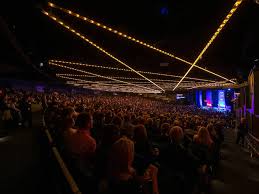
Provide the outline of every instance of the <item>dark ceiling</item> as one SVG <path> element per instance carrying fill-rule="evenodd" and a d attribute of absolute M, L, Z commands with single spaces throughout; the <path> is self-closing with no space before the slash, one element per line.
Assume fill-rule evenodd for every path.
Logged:
<path fill-rule="evenodd" d="M 102 1 L 98 0 L 92 1 L 80 0 L 68 1 L 54 0 L 57 5 L 67 8 L 133 36 L 190 61 L 194 60 L 210 38 L 236 1 L 231 0 L 201 1 L 179 0 L 160 0 Z M 47 5 L 47 1 L 29 1 L 25 2 L 7 1 L 6 7 L 1 6 L 2 17 L 16 38 L 18 44 L 22 47 L 25 54 L 30 57 L 32 63 L 37 65 L 41 62 L 50 59 L 61 59 L 73 61 L 79 61 L 91 64 L 105 65 L 109 64 L 119 66 L 115 62 L 58 25 L 42 14 L 41 9 L 49 10 L 55 15 L 71 25 L 95 42 L 129 65 L 138 70 L 151 71 L 182 75 L 190 66 L 153 51 L 89 24 L 84 23 L 73 18 L 69 17 L 57 10 L 50 10 Z M 259 5 L 250 0 L 246 0 L 208 50 L 198 65 L 209 69 L 229 78 L 240 76 L 246 77 L 249 71 L 254 66 L 253 61 L 259 57 Z M 14 64 L 18 65 L 25 63 L 6 38 L 2 38 L 4 49 L 0 63 L 5 64 Z M 190 76 L 205 78 L 216 78 L 199 70 L 195 69 L 190 72 Z M 160 63 L 169 63 L 168 67 L 160 67 Z"/>

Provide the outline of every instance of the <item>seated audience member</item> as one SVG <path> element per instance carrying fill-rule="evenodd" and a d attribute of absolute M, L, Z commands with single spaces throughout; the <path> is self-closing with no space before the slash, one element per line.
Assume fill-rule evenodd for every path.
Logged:
<path fill-rule="evenodd" d="M 104 123 L 107 124 L 111 124 L 113 117 L 113 115 L 111 111 L 110 111 L 106 113 Z"/>
<path fill-rule="evenodd" d="M 214 144 L 214 147 L 212 155 L 212 162 L 214 167 L 216 167 L 220 159 L 220 149 L 221 141 L 216 132 L 215 128 L 219 127 L 217 125 L 216 123 L 215 127 L 213 124 L 209 124 L 207 127 L 207 129 Z"/>
<path fill-rule="evenodd" d="M 145 118 L 142 116 L 141 116 L 137 118 L 139 126 L 140 125 L 145 125 Z"/>
<path fill-rule="evenodd" d="M 151 153 L 151 146 L 149 141 L 148 138 L 146 129 L 144 125 L 137 125 L 136 127 L 135 125 L 134 132 L 135 149 L 135 152 L 142 155 L 147 156 Z"/>
<path fill-rule="evenodd" d="M 132 165 L 134 158 L 134 143 L 126 137 L 122 137 L 113 144 L 111 150 L 109 159 L 108 164 L 108 176 L 110 191 L 109 193 L 114 194 L 130 194 L 137 193 L 135 194 L 141 193 L 141 189 L 140 185 L 137 180 L 135 171 L 132 166 Z"/>
<path fill-rule="evenodd" d="M 148 136 L 152 138 L 152 136 L 154 129 L 153 119 L 152 118 L 148 118 L 146 124 L 145 125 L 148 135 Z"/>
<path fill-rule="evenodd" d="M 168 146 L 163 151 L 162 149 L 160 160 L 162 169 L 160 183 L 162 186 L 159 188 L 164 189 L 162 193 L 167 193 L 166 188 L 172 188 L 172 193 L 191 193 L 194 187 L 195 182 L 198 176 L 198 170 L 200 166 L 198 158 L 193 155 L 190 151 L 183 146 L 183 140 L 184 136 L 182 128 L 178 126 L 173 126 L 169 133 L 169 139 Z"/>
<path fill-rule="evenodd" d="M 63 121 L 64 123 L 63 134 L 62 134 L 64 137 L 65 138 L 70 136 L 71 135 L 76 133 L 77 131 L 77 129 L 73 128 L 75 123 L 73 119 L 71 118 L 67 118 Z"/>
<path fill-rule="evenodd" d="M 66 119 L 62 121 L 62 125 L 60 129 L 56 131 L 56 133 L 52 134 L 55 136 L 53 136 L 56 143 L 56 145 L 62 152 L 66 150 L 66 143 L 67 138 L 68 138 L 72 135 L 78 131 L 74 128 L 74 120 L 71 118 L 66 118 Z"/>
<path fill-rule="evenodd" d="M 104 178 L 106 177 L 107 165 L 108 159 L 108 155 L 114 142 L 116 142 L 120 137 L 120 129 L 115 125 L 110 124 L 104 126 L 104 130 L 103 131 L 104 133 L 101 140 L 100 144 L 97 149 L 96 152 L 96 165 L 95 170 L 98 178 Z"/>
<path fill-rule="evenodd" d="M 168 123 L 163 123 L 161 126 L 161 137 L 163 137 L 168 140 L 170 128 L 170 124 Z"/>
<path fill-rule="evenodd" d="M 180 120 L 176 120 L 173 122 L 173 126 L 181 126 L 181 124 Z"/>
<path fill-rule="evenodd" d="M 94 116 L 93 117 L 94 120 L 92 132 L 93 134 L 93 136 L 97 142 L 99 144 L 102 138 L 102 136 L 104 132 L 103 129 L 104 131 L 104 120 L 105 118 L 103 113 L 99 112 L 95 112 Z"/>
<path fill-rule="evenodd" d="M 129 129 L 127 128 L 132 128 L 132 125 L 130 121 L 131 121 L 131 116 L 128 114 L 127 113 L 124 117 L 123 124 L 122 128 Z"/>
<path fill-rule="evenodd" d="M 75 110 L 73 107 L 67 107 L 66 109 L 65 107 L 63 114 L 63 118 L 70 118 L 74 119 L 75 118 L 79 115 Z"/>
<path fill-rule="evenodd" d="M 65 108 L 59 108 L 60 110 L 58 116 L 58 118 L 56 122 L 58 122 L 58 129 L 56 129 L 57 131 L 55 132 L 59 134 L 56 135 L 60 135 L 62 136 L 65 130 L 69 128 L 70 127 L 71 127 L 70 125 L 71 123 L 73 127 L 75 124 L 75 119 L 77 115 L 77 114 L 74 109 L 75 108 L 69 107 Z"/>
<path fill-rule="evenodd" d="M 211 138 L 209 132 L 206 127 L 200 127 L 197 134 L 195 135 L 194 136 L 193 143 L 194 141 L 193 148 L 193 153 L 201 160 L 203 164 L 210 164 L 213 151 L 214 147 L 214 143 Z"/>
<path fill-rule="evenodd" d="M 116 125 L 119 129 L 120 128 L 122 127 L 122 121 L 120 117 L 119 116 L 115 116 L 114 118 L 113 116 L 112 124 Z"/>
<path fill-rule="evenodd" d="M 198 157 L 200 161 L 200 165 L 204 166 L 203 173 L 201 177 L 199 184 L 199 189 L 203 191 L 205 191 L 209 189 L 209 182 L 212 168 L 215 163 L 214 164 L 213 158 L 214 160 L 215 148 L 214 143 L 210 136 L 210 134 L 206 127 L 200 127 L 198 131 L 197 135 L 194 135 L 194 142 L 192 146 L 192 150 L 194 154 L 194 155 Z"/>
<path fill-rule="evenodd" d="M 74 133 L 67 133 L 67 135 L 65 138 L 65 145 L 68 152 L 72 154 L 72 158 L 73 156 L 75 160 L 76 159 L 77 166 L 82 173 L 85 174 L 89 173 L 89 167 L 91 170 L 92 166 L 92 161 L 95 153 L 96 147 L 96 143 L 95 139 L 91 136 L 90 130 L 92 127 L 92 116 L 88 113 L 80 113 L 77 118 L 78 130 Z"/>
<path fill-rule="evenodd" d="M 131 140 L 126 137 L 122 137 L 113 144 L 112 146 L 108 163 L 108 174 L 109 186 L 110 194 L 142 194 L 146 193 L 144 184 L 146 180 L 151 180 L 152 184 L 151 193 L 158 194 L 157 173 L 157 169 L 154 165 L 150 165 L 145 174 L 145 176 L 140 177 L 136 175 L 135 170 L 132 165 L 134 158 L 134 144 Z"/>
<path fill-rule="evenodd" d="M 134 113 L 131 117 L 132 125 L 137 125 L 138 124 L 138 120 L 136 115 Z"/>
<path fill-rule="evenodd" d="M 135 151 L 135 156 L 134 165 L 137 171 L 138 176 L 139 175 L 143 175 L 145 171 L 148 167 L 153 161 L 152 150 L 152 146 L 148 139 L 147 132 L 144 125 L 136 125 L 134 129 L 134 133 Z"/>

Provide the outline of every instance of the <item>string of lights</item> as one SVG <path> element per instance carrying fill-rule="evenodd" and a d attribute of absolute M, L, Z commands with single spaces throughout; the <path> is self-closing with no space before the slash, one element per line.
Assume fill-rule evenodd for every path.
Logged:
<path fill-rule="evenodd" d="M 50 65 L 57 66 L 62 68 L 69 69 L 75 71 L 81 72 L 82 73 L 91 75 L 102 78 L 111 80 L 123 83 L 127 83 L 127 84 L 136 86 L 137 87 L 143 88 L 149 90 L 155 91 L 157 94 L 157 91 L 150 88 L 140 86 L 140 85 L 129 83 L 131 82 L 127 82 L 120 80 L 108 77 L 97 74 L 82 70 L 70 67 L 69 67 L 55 63 L 51 62 L 49 62 Z"/>
<path fill-rule="evenodd" d="M 110 78 L 121 79 L 130 80 L 143 81 L 141 82 L 136 82 L 139 83 L 150 83 L 148 82 L 143 82 L 144 79 L 138 78 L 127 77 L 111 76 L 106 76 Z M 179 82 L 175 80 L 171 80 L 155 79 L 151 79 L 157 82 L 158 83 L 167 83 L 167 82 L 171 83 L 175 83 Z M 88 77 L 95 77 L 93 76 L 85 75 L 69 74 L 65 74 L 63 75 L 78 77 L 78 76 L 82 77 L 82 76 L 90 78 Z M 208 83 L 206 82 L 196 82 L 184 81 L 184 83 Z M 62 75 L 64 74 L 60 74 L 58 75 Z"/>
<path fill-rule="evenodd" d="M 95 89 L 100 90 L 104 90 L 104 87 L 109 88 L 120 88 L 120 91 L 123 92 L 130 90 L 130 91 L 140 93 L 161 93 L 157 90 L 154 90 L 152 91 L 127 85 L 109 84 L 104 84 L 96 82 L 91 83 L 87 81 L 82 80 L 78 82 L 68 81 L 65 83 L 70 84 L 71 84 L 75 86 L 87 86 L 87 88 Z M 72 80 L 76 78 L 71 78 L 63 76 L 63 78 Z M 81 79 L 77 79 L 75 80 L 79 80 Z M 111 89 L 110 91 L 112 91 Z"/>
<path fill-rule="evenodd" d="M 102 84 L 123 85 L 128 83 L 119 83 L 112 81 L 87 81 L 82 79 L 74 78 L 75 77 L 88 77 L 88 75 L 82 74 L 67 74 L 61 73 L 63 74 L 56 74 L 57 77 L 61 77 L 59 76 L 70 78 L 78 81 L 80 81 L 76 83 L 78 84 L 81 80 L 84 83 L 97 83 L 95 82 Z M 181 84 L 181 87 L 192 87 L 207 84 L 203 82 L 196 83 L 198 82 L 193 82 L 195 83 L 187 83 Z M 165 89 L 170 90 L 175 85 L 171 83 L 167 83 L 163 82 L 165 83 L 161 83 Z M 129 82 L 131 83 L 138 84 L 143 86 L 152 87 L 153 85 L 148 82 Z"/>
<path fill-rule="evenodd" d="M 95 82 L 91 81 L 87 81 L 79 79 L 75 79 L 79 81 L 67 81 L 66 83 L 69 84 L 73 84 L 79 86 L 83 86 L 87 85 L 88 87 L 88 85 L 93 86 L 97 86 L 100 88 L 98 89 L 105 87 L 119 87 L 125 90 L 126 89 L 131 88 L 130 86 L 123 84 L 111 84 Z M 186 84 L 180 87 L 183 88 L 187 88 L 192 87 L 192 85 Z M 74 80 L 74 79 L 69 77 L 63 76 L 58 76 L 64 78 L 64 79 L 68 79 L 69 80 L 69 79 Z M 171 90 L 169 89 L 173 87 L 170 85 L 163 85 L 169 90 Z M 151 84 L 147 83 L 149 84 L 142 84 L 142 86 L 148 86 Z M 143 91 L 143 89 L 139 89 L 138 91 Z"/>
<path fill-rule="evenodd" d="M 79 79 L 77 82 L 72 82 L 78 84 L 83 84 L 87 83 L 90 84 L 94 84 L 98 83 L 103 85 L 116 86 L 124 86 L 127 85 L 122 83 L 118 84 L 120 83 L 113 84 L 115 83 L 99 82 L 91 81 L 87 81 Z M 182 83 L 181 88 L 188 87 L 192 87 L 193 89 L 198 87 L 202 87 L 209 86 L 211 85 L 200 85 L 194 86 L 191 84 L 183 84 Z M 173 85 L 171 84 L 163 84 L 163 85 L 167 90 L 171 90 L 171 89 Z M 140 85 L 149 87 L 151 85 L 148 83 L 140 83 Z M 71 79 L 70 78 L 70 77 L 63 76 L 63 78 Z M 217 86 L 215 85 L 217 84 L 213 85 L 212 86 Z M 60 75 L 59 77 L 61 77 Z"/>
<path fill-rule="evenodd" d="M 108 26 L 101 23 L 97 22 L 92 19 L 86 17 L 67 9 L 61 7 L 56 5 L 53 3 L 49 2 L 48 4 L 50 7 L 58 9 L 64 12 L 83 20 L 88 23 L 96 25 L 98 27 L 102 28 L 120 36 L 127 39 L 151 49 L 175 59 L 180 61 L 186 64 L 193 66 L 202 70 L 206 72 L 214 75 L 223 79 L 234 83 L 233 81 L 227 78 L 209 70 L 205 68 L 201 67 L 186 60 L 176 56 L 173 54 L 166 51 L 160 49 L 156 47 L 142 41 L 134 37 L 128 35 L 112 28 Z"/>
<path fill-rule="evenodd" d="M 211 45 L 218 35 L 222 30 L 226 24 L 227 24 L 229 20 L 235 12 L 242 2 L 242 0 L 237 0 L 232 8 L 228 14 L 218 28 L 209 41 L 200 53 L 196 59 L 188 70 L 181 79 L 176 85 L 173 90 L 175 90 L 184 79 L 189 73 L 192 69 L 198 62 L 201 58 L 204 53 L 206 52 L 210 45 Z M 229 81 L 233 83 L 233 81 L 231 80 L 227 80 Z"/>
<path fill-rule="evenodd" d="M 105 84 L 98 82 L 95 81 L 95 82 L 84 80 L 76 78 L 67 77 L 67 76 L 58 75 L 56 76 L 65 79 L 72 80 L 74 81 L 66 81 L 67 84 L 70 84 L 74 86 L 82 86 L 85 88 L 97 90 L 108 91 L 112 91 L 127 92 L 144 93 L 159 93 L 159 91 L 157 90 L 155 91 L 145 90 L 141 88 L 131 87 L 128 85 L 125 86 L 124 84 L 123 86 L 116 84 Z"/>
<path fill-rule="evenodd" d="M 148 82 L 143 82 L 143 80 L 143 79 L 129 77 L 125 77 L 111 76 L 106 76 L 106 77 L 118 79 L 134 80 L 139 81 L 137 82 L 130 82 L 132 83 L 150 83 Z M 87 75 L 77 74 L 55 74 L 57 75 L 61 75 L 75 77 L 88 77 L 86 78 L 92 77 L 96 77 L 94 76 Z M 179 81 L 169 80 L 153 79 L 154 80 L 155 80 L 160 83 L 176 83 Z M 194 82 L 184 81 L 186 82 L 182 82 L 184 83 L 197 84 L 204 84 L 209 82 Z M 212 82 L 215 83 L 217 82 Z M 142 82 L 140 82 L 141 80 Z"/>
<path fill-rule="evenodd" d="M 200 85 L 192 87 L 192 89 L 200 88 L 213 87 L 219 87 L 228 86 L 230 88 L 234 88 L 238 86 L 238 84 L 227 83 L 226 81 L 221 81 L 219 82 L 213 83 L 203 84 L 205 85 Z"/>
<path fill-rule="evenodd" d="M 43 10 L 42 11 L 43 13 L 50 18 L 59 24 L 73 33 L 82 39 L 86 42 L 98 49 L 98 50 L 102 52 L 119 63 L 123 65 L 137 74 L 153 84 L 158 88 L 163 91 L 165 90 L 158 85 L 140 73 L 138 72 L 128 65 L 108 52 L 104 49 L 89 39 L 85 37 L 85 36 L 81 34 L 77 31 L 69 26 L 59 19 L 51 15 L 47 12 Z"/>
<path fill-rule="evenodd" d="M 106 69 L 113 70 L 124 71 L 131 72 L 131 70 L 129 69 L 116 68 L 116 67 L 103 66 L 88 64 L 84 63 L 74 62 L 59 60 L 48 60 L 51 62 L 67 64 L 74 65 L 84 66 L 88 67 L 92 67 Z M 137 71 L 143 74 L 157 75 L 162 76 L 178 78 L 182 78 L 182 76 L 181 76 L 166 74 L 151 72 L 141 71 Z M 213 80 L 202 79 L 200 78 L 186 77 L 187 79 L 201 81 L 212 82 L 216 82 Z"/>

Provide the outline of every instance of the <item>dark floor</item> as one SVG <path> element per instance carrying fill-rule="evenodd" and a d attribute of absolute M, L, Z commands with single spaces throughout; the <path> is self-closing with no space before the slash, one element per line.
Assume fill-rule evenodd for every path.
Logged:
<path fill-rule="evenodd" d="M 259 160 L 257 159 L 251 158 L 249 152 L 245 149 L 241 148 L 241 146 L 235 144 L 235 133 L 233 129 L 228 129 L 225 133 L 226 138 L 222 150 L 222 156 L 223 158 L 221 162 L 220 167 L 218 171 L 216 180 L 213 181 L 213 190 L 212 194 L 259 194 Z"/>
<path fill-rule="evenodd" d="M 23 129 L 17 129 L 9 132 L 8 136 L 4 138 L 0 138 L 0 151 L 1 155 L 0 162 L 0 194 L 27 194 L 31 193 L 36 194 L 51 194 L 57 193 L 51 177 L 51 173 L 48 169 L 48 167 L 45 163 L 46 159 L 42 153 L 42 149 L 38 141 L 38 132 L 40 125 L 39 115 L 34 118 L 34 126 L 31 130 L 27 128 Z M 222 160 L 217 174 L 217 178 L 212 183 L 212 194 L 259 194 L 259 161 L 251 158 L 247 151 L 234 143 L 235 134 L 233 130 L 229 129 L 226 132 L 226 140 L 223 146 L 222 153 L 223 160 Z"/>
<path fill-rule="evenodd" d="M 0 162 L 0 194 L 27 194 L 31 193 L 36 194 L 49 194 L 56 193 L 50 178 L 49 174 L 50 174 L 44 161 L 43 155 L 41 150 L 41 146 L 38 141 L 38 134 L 40 126 L 39 114 L 34 120 L 33 127 L 32 129 L 26 128 L 22 128 L 8 131 L 8 136 L 0 139 L 0 151 L 1 155 Z"/>

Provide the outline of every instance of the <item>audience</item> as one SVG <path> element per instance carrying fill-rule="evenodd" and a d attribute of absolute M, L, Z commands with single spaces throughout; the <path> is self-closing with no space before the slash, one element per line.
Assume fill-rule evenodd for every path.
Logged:
<path fill-rule="evenodd" d="M 76 168 L 86 179 L 81 186 L 87 188 L 92 187 L 91 192 L 107 194 L 125 193 L 134 194 L 155 194 L 179 193 L 183 194 L 208 191 L 209 179 L 220 160 L 220 148 L 224 138 L 225 121 L 229 117 L 223 113 L 210 110 L 204 110 L 194 106 L 182 106 L 138 96 L 91 96 L 79 94 L 71 95 L 63 93 L 35 94 L 26 94 L 15 92 L 3 98 L 1 109 L 3 113 L 3 117 L 6 127 L 26 123 L 31 127 L 31 103 L 35 101 L 41 102 L 44 108 L 44 119 L 59 148 L 61 148 L 66 160 L 70 160 L 71 168 Z M 241 140 L 245 126 L 243 121 L 240 125 L 240 136 Z"/>

